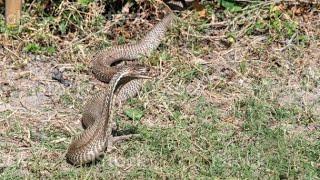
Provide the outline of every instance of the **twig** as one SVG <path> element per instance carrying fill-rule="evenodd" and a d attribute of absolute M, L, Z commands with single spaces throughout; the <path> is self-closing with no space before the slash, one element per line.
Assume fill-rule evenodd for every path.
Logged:
<path fill-rule="evenodd" d="M 33 0 L 29 6 L 28 10 L 26 11 L 29 12 L 30 12 L 32 7 L 36 0 Z"/>
<path fill-rule="evenodd" d="M 296 33 L 294 33 L 290 39 L 290 40 L 287 41 L 286 46 L 283 47 L 278 49 L 274 49 L 277 51 L 282 51 L 286 49 L 287 48 L 292 45 L 292 42 L 296 36 Z"/>
<path fill-rule="evenodd" d="M 23 60 L 23 58 L 22 58 L 12 51 L 5 46 L 4 47 L 5 49 L 15 56 L 20 60 Z"/>

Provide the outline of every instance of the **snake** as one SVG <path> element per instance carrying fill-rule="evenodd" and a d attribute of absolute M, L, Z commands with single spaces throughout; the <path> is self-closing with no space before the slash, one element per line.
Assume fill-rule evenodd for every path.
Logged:
<path fill-rule="evenodd" d="M 140 55 L 148 56 L 158 47 L 168 28 L 172 25 L 175 20 L 175 15 L 171 13 L 167 15 L 158 23 L 139 41 L 135 43 L 131 44 L 127 44 L 116 46 L 111 47 L 103 50 L 98 53 L 94 58 L 92 65 L 92 71 L 95 77 L 102 82 L 109 83 L 110 79 L 119 71 L 126 66 L 111 66 L 111 65 L 120 61 L 128 60 L 132 61 L 138 59 Z M 103 104 L 103 100 L 99 97 L 103 96 L 104 91 L 99 92 L 97 96 L 93 98 L 85 105 L 81 120 L 83 127 L 87 127 L 92 124 L 92 120 L 100 116 L 101 112 L 101 108 Z M 116 103 L 120 103 L 133 96 L 137 94 L 142 85 L 143 80 L 137 79 L 127 83 L 123 85 L 124 87 L 115 92 L 116 99 Z"/>
<path fill-rule="evenodd" d="M 173 12 L 170 12 L 159 22 L 139 41 L 135 43 L 110 47 L 99 52 L 94 57 L 92 64 L 92 71 L 94 76 L 101 81 L 109 84 L 105 91 L 100 91 L 88 100 L 84 107 L 81 119 L 82 124 L 85 130 L 81 134 L 74 138 L 69 147 L 66 154 L 66 161 L 74 165 L 83 165 L 93 162 L 103 155 L 104 151 L 112 146 L 112 143 L 132 137 L 129 135 L 113 137 L 111 133 L 112 115 L 113 102 L 115 98 L 120 102 L 136 94 L 141 87 L 142 81 L 141 80 L 156 76 L 150 72 L 150 68 L 136 64 L 132 64 L 125 66 L 113 66 L 111 65 L 117 62 L 127 60 L 132 61 L 137 59 L 142 55 L 150 55 L 159 45 L 167 30 L 175 21 L 175 16 Z"/>
<path fill-rule="evenodd" d="M 84 132 L 75 138 L 71 144 L 66 154 L 67 161 L 72 164 L 77 165 L 81 165 L 89 163 L 94 161 L 101 156 L 106 148 L 112 146 L 112 144 L 120 140 L 127 139 L 131 137 L 131 135 L 126 135 L 113 137 L 111 133 L 112 129 L 111 127 L 112 121 L 112 109 L 113 105 L 114 93 L 119 89 L 123 88 L 123 85 L 127 83 L 136 79 L 149 79 L 155 76 L 155 70 L 151 71 L 149 66 L 135 65 L 126 67 L 117 72 L 110 81 L 108 88 L 106 88 L 105 93 L 101 93 L 94 96 L 94 99 L 102 99 L 104 104 L 103 105 L 102 112 L 98 118 L 91 120 L 92 124 L 87 127 Z"/>

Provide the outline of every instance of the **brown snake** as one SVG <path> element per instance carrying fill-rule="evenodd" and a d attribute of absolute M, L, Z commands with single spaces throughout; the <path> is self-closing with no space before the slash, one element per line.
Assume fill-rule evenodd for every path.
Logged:
<path fill-rule="evenodd" d="M 84 111 L 81 119 L 84 127 L 86 128 L 84 132 L 75 138 L 72 142 L 66 154 L 67 161 L 75 165 L 85 164 L 95 160 L 97 158 L 103 153 L 106 148 L 111 146 L 113 142 L 120 140 L 129 138 L 131 135 L 114 137 L 111 134 L 112 110 L 114 95 L 118 101 L 122 101 L 136 94 L 140 88 L 142 79 L 149 78 L 154 76 L 145 66 L 134 65 L 123 67 L 111 67 L 112 64 L 118 61 L 127 60 L 135 60 L 141 55 L 149 55 L 152 51 L 158 47 L 166 31 L 175 20 L 175 16 L 173 13 L 169 13 L 158 23 L 138 42 L 133 44 L 116 46 L 100 51 L 94 59 L 92 65 L 93 73 L 98 80 L 111 83 L 107 90 L 99 92 L 90 99 L 89 99 L 84 108 Z"/>
<path fill-rule="evenodd" d="M 88 163 L 93 161 L 101 155 L 102 155 L 107 146 L 110 147 L 117 141 L 130 138 L 132 135 L 128 135 L 113 137 L 111 133 L 111 123 L 113 102 L 114 96 L 114 92 L 125 84 L 135 79 L 148 79 L 154 76 L 154 71 L 150 71 L 149 67 L 138 65 L 132 65 L 134 66 L 127 67 L 123 69 L 119 72 L 114 75 L 110 82 L 110 84 L 103 94 L 104 96 L 98 98 L 103 99 L 104 103 L 101 115 L 96 119 L 94 119 L 92 124 L 89 125 L 84 132 L 74 139 L 68 150 L 66 155 L 67 161 L 75 165 L 79 165 Z"/>

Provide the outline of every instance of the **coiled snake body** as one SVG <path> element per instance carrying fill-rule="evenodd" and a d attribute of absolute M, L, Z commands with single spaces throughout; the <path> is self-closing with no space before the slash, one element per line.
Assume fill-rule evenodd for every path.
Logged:
<path fill-rule="evenodd" d="M 111 64 L 121 60 L 133 60 L 137 59 L 139 55 L 148 55 L 159 46 L 161 40 L 165 34 L 166 31 L 175 20 L 175 16 L 173 13 L 169 13 L 144 36 L 142 40 L 134 44 L 117 46 L 100 51 L 94 59 L 92 65 L 93 73 L 98 80 L 105 82 L 110 82 L 109 88 L 96 94 L 86 103 L 82 117 L 82 121 L 85 131 L 73 140 L 66 154 L 67 161 L 73 164 L 78 165 L 85 164 L 93 161 L 103 153 L 107 146 L 111 146 L 113 142 L 120 140 L 129 138 L 131 135 L 114 137 L 111 134 L 112 115 L 113 97 L 115 95 L 118 101 L 122 101 L 136 94 L 140 88 L 141 80 L 154 76 L 144 67 L 135 65 L 124 67 L 112 67 Z"/>
<path fill-rule="evenodd" d="M 127 67 L 123 69 L 119 72 L 114 75 L 110 82 L 110 86 L 105 90 L 104 96 L 93 96 L 98 98 L 104 101 L 101 115 L 95 119 L 91 120 L 92 124 L 90 124 L 84 132 L 74 139 L 74 140 L 70 146 L 66 155 L 67 161 L 73 164 L 78 165 L 87 163 L 93 161 L 97 158 L 103 153 L 107 146 L 111 147 L 114 142 L 131 137 L 131 135 L 127 135 L 115 137 L 111 136 L 111 123 L 113 102 L 114 96 L 114 92 L 120 88 L 122 88 L 122 85 L 135 79 L 146 79 L 154 77 L 153 71 L 148 67 L 137 65 L 132 65 L 134 66 Z"/>

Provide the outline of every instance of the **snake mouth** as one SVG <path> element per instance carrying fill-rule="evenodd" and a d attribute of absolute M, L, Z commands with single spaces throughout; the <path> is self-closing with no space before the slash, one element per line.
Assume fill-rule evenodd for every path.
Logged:
<path fill-rule="evenodd" d="M 160 73 L 154 69 L 149 69 L 148 71 L 139 75 L 139 78 L 144 79 L 151 79 L 156 77 L 160 75 Z"/>
<path fill-rule="evenodd" d="M 137 78 L 142 79 L 151 79 L 155 77 L 154 75 L 140 75 L 138 76 L 137 77 Z"/>
<path fill-rule="evenodd" d="M 150 79 L 154 77 L 148 76 L 142 76 L 139 78 Z"/>

